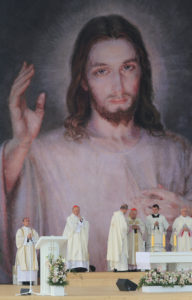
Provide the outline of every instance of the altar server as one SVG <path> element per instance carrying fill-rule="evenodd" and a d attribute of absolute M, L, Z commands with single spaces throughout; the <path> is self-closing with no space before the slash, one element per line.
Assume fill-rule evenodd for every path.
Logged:
<path fill-rule="evenodd" d="M 16 235 L 16 243 L 17 249 L 16 256 L 15 265 L 17 272 L 17 280 L 18 284 L 28 284 L 31 278 L 31 281 L 37 283 L 37 277 L 38 265 L 36 252 L 35 248 L 35 244 L 36 244 L 39 238 L 38 234 L 34 229 L 30 227 L 30 220 L 27 216 L 23 220 L 23 226 L 19 229 L 17 230 Z"/>
<path fill-rule="evenodd" d="M 72 213 L 67 219 L 66 225 L 63 234 L 64 237 L 68 239 L 67 245 L 67 249 L 66 258 L 67 269 L 72 270 L 78 272 L 84 272 L 89 270 L 89 260 L 88 247 L 89 229 L 89 225 L 88 221 L 86 221 L 84 217 L 81 217 L 80 212 L 80 208 L 78 205 L 74 205 L 72 209 Z"/>
<path fill-rule="evenodd" d="M 108 265 L 108 269 L 111 271 L 127 271 L 128 269 L 128 224 L 126 219 L 126 215 L 128 211 L 128 206 L 127 204 L 123 204 L 118 211 L 114 212 L 111 221 L 108 239 L 107 257 Z"/>
<path fill-rule="evenodd" d="M 145 225 L 140 218 L 137 217 L 137 210 L 136 208 L 132 208 L 129 214 L 128 221 L 128 225 L 129 229 L 128 234 L 128 251 L 129 259 L 128 257 L 129 270 L 137 270 L 136 259 L 136 252 L 141 252 L 145 251 L 145 246 L 143 238 L 145 231 Z"/>
<path fill-rule="evenodd" d="M 158 252 L 163 251 L 163 250 L 165 246 L 165 238 L 166 232 L 169 226 L 169 224 L 166 219 L 163 215 L 159 214 L 159 206 L 156 204 L 155 203 L 152 207 L 152 214 L 148 216 L 147 216 L 146 220 L 147 240 L 146 251 L 154 251 Z M 164 240 L 164 246 L 163 243 L 163 238 Z"/>

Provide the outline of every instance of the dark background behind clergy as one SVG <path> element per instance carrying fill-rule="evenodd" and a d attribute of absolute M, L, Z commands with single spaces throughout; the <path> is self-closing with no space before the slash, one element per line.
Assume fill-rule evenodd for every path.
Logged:
<path fill-rule="evenodd" d="M 0 142 L 11 137 L 11 125 L 8 110 L 7 99 L 12 82 L 24 60 L 34 63 L 36 72 L 30 88 L 27 93 L 29 105 L 33 108 L 35 99 L 39 92 L 43 91 L 47 92 L 46 112 L 41 131 L 46 131 L 62 125 L 65 114 L 66 116 L 65 96 L 70 77 L 69 62 L 74 41 L 82 25 L 91 18 L 97 15 L 113 13 L 121 14 L 140 28 L 150 54 L 153 70 L 155 85 L 155 103 L 161 112 L 163 121 L 167 128 L 185 136 L 192 141 L 192 110 L 191 106 L 192 84 L 192 57 L 191 53 L 192 45 L 191 33 L 192 29 L 192 0 L 168 0 L 164 1 L 154 0 L 96 0 L 22 0 L 0 0 L 0 7 L 0 135 Z"/>

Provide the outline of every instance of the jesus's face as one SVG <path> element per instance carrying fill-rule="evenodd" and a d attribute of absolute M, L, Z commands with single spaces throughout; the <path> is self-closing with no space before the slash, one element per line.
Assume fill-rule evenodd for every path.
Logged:
<path fill-rule="evenodd" d="M 141 70 L 135 50 L 131 43 L 126 40 L 121 38 L 122 39 L 110 39 L 97 42 L 91 49 L 88 58 L 86 70 L 86 83 L 84 83 L 84 89 L 89 90 L 97 106 L 110 113 L 123 112 L 128 111 L 133 105 L 137 98 L 139 87 L 141 74 Z"/>

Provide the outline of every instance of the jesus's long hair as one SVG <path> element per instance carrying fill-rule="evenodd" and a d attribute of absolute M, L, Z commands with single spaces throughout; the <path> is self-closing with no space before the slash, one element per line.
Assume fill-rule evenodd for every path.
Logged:
<path fill-rule="evenodd" d="M 137 108 L 134 115 L 134 124 L 139 127 L 147 130 L 150 134 L 157 135 L 164 135 L 164 130 L 160 118 L 160 114 L 153 103 L 153 97 L 152 76 L 151 67 L 147 52 L 139 30 L 124 18 L 118 15 L 110 15 L 108 16 L 102 16 L 91 19 L 82 29 L 77 38 L 71 60 L 71 82 L 68 89 L 67 96 L 67 104 L 69 115 L 64 121 L 64 125 L 66 129 L 66 135 L 76 139 L 86 136 L 86 127 L 91 116 L 91 102 L 89 92 L 84 90 L 82 86 L 82 80 L 86 80 L 85 71 L 87 61 L 89 53 L 93 45 L 99 41 L 110 39 L 124 38 L 132 44 L 137 54 L 141 70 L 141 77 Z"/>

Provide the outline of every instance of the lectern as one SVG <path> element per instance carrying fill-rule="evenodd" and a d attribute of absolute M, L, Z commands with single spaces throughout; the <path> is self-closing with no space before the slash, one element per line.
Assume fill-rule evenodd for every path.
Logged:
<path fill-rule="evenodd" d="M 51 253 L 52 254 L 54 255 L 54 259 L 56 259 L 61 255 L 65 258 L 67 239 L 62 236 L 41 236 L 36 245 L 36 249 L 40 249 L 40 294 L 43 295 L 50 295 L 50 287 L 47 282 L 48 280 L 49 273 L 48 262 L 48 257 Z"/>

